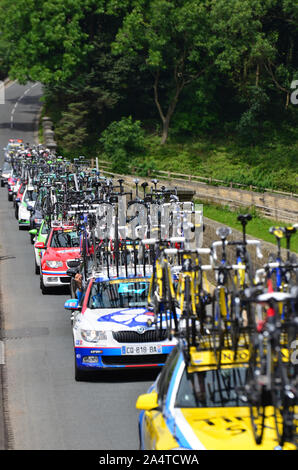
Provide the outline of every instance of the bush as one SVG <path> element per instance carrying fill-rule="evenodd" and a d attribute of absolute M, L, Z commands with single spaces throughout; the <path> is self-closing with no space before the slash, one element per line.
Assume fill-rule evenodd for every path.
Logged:
<path fill-rule="evenodd" d="M 143 153 L 145 149 L 145 140 L 144 131 L 142 130 L 140 121 L 133 121 L 131 116 L 127 117 L 123 117 L 120 121 L 114 121 L 103 131 L 99 140 L 100 143 L 103 147 L 104 152 L 107 157 L 112 163 L 112 171 L 120 173 L 129 173 L 130 165 L 132 159 L 136 153 Z"/>

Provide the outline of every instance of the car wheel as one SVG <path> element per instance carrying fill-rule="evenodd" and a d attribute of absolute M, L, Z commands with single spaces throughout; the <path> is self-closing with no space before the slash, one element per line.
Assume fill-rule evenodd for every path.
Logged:
<path fill-rule="evenodd" d="M 42 292 L 43 295 L 47 294 L 49 292 L 49 288 L 48 288 L 45 286 L 44 285 L 43 280 L 41 275 L 40 277 L 40 288 Z"/>
<path fill-rule="evenodd" d="M 36 275 L 40 274 L 40 268 L 37 264 L 35 260 L 35 274 L 38 274 Z"/>
<path fill-rule="evenodd" d="M 8 201 L 12 201 L 12 194 L 8 193 Z"/>
<path fill-rule="evenodd" d="M 86 371 L 84 371 L 80 370 L 77 366 L 76 359 L 74 356 L 74 360 L 75 376 L 75 380 L 78 381 L 84 381 L 86 378 Z"/>
<path fill-rule="evenodd" d="M 5 181 L 1 180 L 1 187 L 4 187 L 4 182 Z"/>

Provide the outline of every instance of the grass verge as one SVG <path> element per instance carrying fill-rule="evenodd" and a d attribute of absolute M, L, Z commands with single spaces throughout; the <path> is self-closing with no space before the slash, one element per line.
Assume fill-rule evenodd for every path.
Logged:
<path fill-rule="evenodd" d="M 275 237 L 269 233 L 269 228 L 273 226 L 280 226 L 282 227 L 288 225 L 285 223 L 280 221 L 264 218 L 260 216 L 256 213 L 248 210 L 242 209 L 238 211 L 233 211 L 227 206 L 220 206 L 211 204 L 207 204 L 201 201 L 196 200 L 197 203 L 203 204 L 203 212 L 204 216 L 210 219 L 221 223 L 241 231 L 241 224 L 237 220 L 237 214 L 251 212 L 253 217 L 247 226 L 247 234 L 262 240 L 275 244 Z M 291 238 L 291 251 L 298 253 L 298 232 Z M 282 241 L 282 247 L 286 249 L 285 240 L 284 238 Z"/>

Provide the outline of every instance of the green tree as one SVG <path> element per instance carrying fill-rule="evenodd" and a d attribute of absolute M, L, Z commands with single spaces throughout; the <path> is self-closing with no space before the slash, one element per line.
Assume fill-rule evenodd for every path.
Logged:
<path fill-rule="evenodd" d="M 122 26 L 117 35 L 116 40 L 113 45 L 114 54 L 140 54 L 144 60 L 142 65 L 152 76 L 153 96 L 162 124 L 162 133 L 161 144 L 165 143 L 167 139 L 171 120 L 182 92 L 192 81 L 200 76 L 214 61 L 214 52 L 212 46 L 212 39 L 210 35 L 210 25 L 207 2 L 203 1 L 187 0 L 183 2 L 179 0 L 170 1 L 166 0 L 154 0 L 147 2 L 140 0 L 133 3 L 133 7 L 124 18 Z"/>
<path fill-rule="evenodd" d="M 99 140 L 103 147 L 104 153 L 112 163 L 112 171 L 123 173 L 127 173 L 129 170 L 129 164 L 133 156 L 136 152 L 143 153 L 145 148 L 144 133 L 140 121 L 134 121 L 130 115 L 129 117 L 123 117 L 121 120 L 112 122 L 101 135 Z"/>

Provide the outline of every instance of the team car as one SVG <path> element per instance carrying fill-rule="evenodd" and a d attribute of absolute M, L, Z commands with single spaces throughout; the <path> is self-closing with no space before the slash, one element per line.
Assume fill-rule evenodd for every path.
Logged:
<path fill-rule="evenodd" d="M 43 253 L 40 264 L 40 288 L 43 294 L 48 294 L 49 288 L 56 287 L 62 287 L 70 284 L 70 277 L 67 273 L 67 271 L 71 266 L 70 262 L 80 257 L 80 237 L 78 233 L 72 225 L 64 225 L 54 222 L 48 235 L 46 242 L 38 242 L 34 243 L 35 249 L 42 250 Z"/>
<path fill-rule="evenodd" d="M 26 185 L 24 192 L 20 201 L 18 201 L 17 209 L 18 213 L 17 220 L 18 218 L 19 229 L 24 228 L 29 229 L 30 223 L 31 210 L 32 210 L 34 206 L 36 201 L 37 195 L 36 189 L 30 185 Z"/>
<path fill-rule="evenodd" d="M 176 344 L 176 339 L 168 339 L 167 330 L 153 324 L 153 313 L 147 308 L 147 301 L 150 278 L 143 276 L 113 277 L 107 277 L 100 275 L 93 275 L 86 285 L 80 300 L 76 298 L 67 300 L 64 307 L 72 311 L 75 366 L 75 380 L 83 380 L 86 376 L 86 372 L 93 370 L 117 370 L 127 368 L 159 368 L 163 366 L 168 355 Z"/>
<path fill-rule="evenodd" d="M 6 185 L 8 180 L 11 176 L 13 172 L 13 169 L 10 162 L 5 161 L 3 165 L 3 167 L 1 171 L 1 177 L 0 181 L 1 183 L 1 187 L 3 187 Z"/>
<path fill-rule="evenodd" d="M 14 190 L 17 184 L 18 179 L 16 175 L 13 172 L 12 175 L 8 178 L 7 182 L 8 200 L 8 201 L 12 201 L 13 199 Z"/>
<path fill-rule="evenodd" d="M 22 139 L 10 139 L 7 145 L 3 150 L 4 150 L 4 157 L 5 161 L 10 161 L 12 156 L 16 154 L 19 151 L 23 149 L 24 149 L 24 144 Z"/>
<path fill-rule="evenodd" d="M 248 368 L 247 359 L 249 351 L 242 351 L 237 362 L 233 361 L 233 352 L 229 350 L 223 351 L 223 362 L 221 368 L 217 367 L 215 358 L 212 362 L 212 352 L 208 351 L 197 352 L 193 365 L 187 365 L 182 347 L 179 343 L 172 352 L 158 377 L 147 393 L 139 396 L 136 403 L 136 408 L 140 411 L 138 423 L 140 444 L 140 449 L 145 450 L 267 450 L 280 449 L 276 436 L 273 408 L 268 407 L 265 434 L 261 445 L 256 444 L 253 434 L 249 406 L 242 400 L 240 391 L 244 384 Z M 286 444 L 283 449 L 293 450 L 292 444 Z"/>
<path fill-rule="evenodd" d="M 29 233 L 32 238 L 33 236 L 33 240 L 34 244 L 42 242 L 41 243 L 45 244 L 49 231 L 48 225 L 47 224 L 45 220 L 43 219 L 39 228 L 35 228 L 30 230 Z M 40 263 L 42 255 L 44 250 L 40 249 L 39 249 L 34 246 L 34 250 L 35 270 L 35 274 L 40 274 Z"/>

